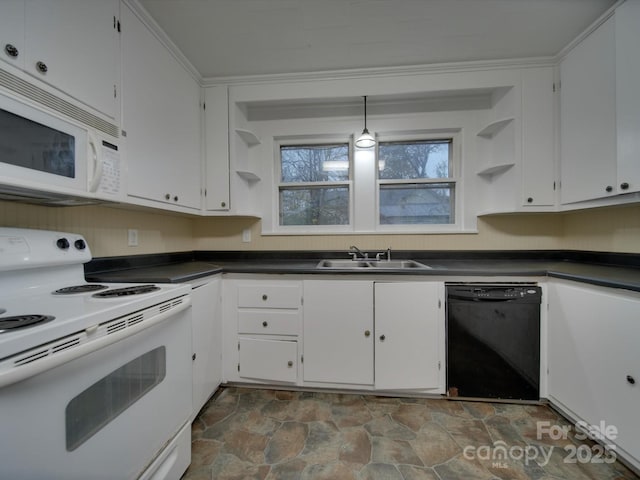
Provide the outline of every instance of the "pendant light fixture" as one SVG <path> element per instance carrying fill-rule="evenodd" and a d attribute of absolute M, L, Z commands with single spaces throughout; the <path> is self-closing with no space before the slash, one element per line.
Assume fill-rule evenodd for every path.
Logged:
<path fill-rule="evenodd" d="M 366 125 L 367 115 L 366 104 L 367 106 L 367 96 L 363 96 L 364 100 L 364 128 L 361 134 L 356 141 L 355 144 L 358 148 L 370 148 L 374 147 L 376 143 L 375 139 L 369 132 Z"/>

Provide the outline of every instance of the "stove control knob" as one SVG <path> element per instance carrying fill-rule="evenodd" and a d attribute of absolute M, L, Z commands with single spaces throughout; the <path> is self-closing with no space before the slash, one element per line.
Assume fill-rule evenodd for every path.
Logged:
<path fill-rule="evenodd" d="M 65 238 L 59 238 L 56 243 L 57 247 L 61 249 L 66 250 L 68 249 L 70 245 L 68 240 Z"/>
<path fill-rule="evenodd" d="M 82 250 L 86 249 L 86 243 L 83 239 L 79 239 L 74 242 L 75 249 Z"/>

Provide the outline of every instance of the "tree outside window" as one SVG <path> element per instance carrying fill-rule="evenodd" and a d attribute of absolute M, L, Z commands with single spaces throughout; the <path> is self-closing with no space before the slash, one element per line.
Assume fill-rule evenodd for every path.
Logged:
<path fill-rule="evenodd" d="M 349 182 L 350 168 L 349 143 L 343 144 L 313 145 L 281 145 L 280 150 L 279 225 L 349 225 Z"/>
<path fill-rule="evenodd" d="M 403 141 L 393 142 L 379 142 L 378 149 L 379 221 L 380 225 L 421 224 L 455 224 L 454 192 L 455 188 L 452 171 L 452 139 L 436 140 Z"/>

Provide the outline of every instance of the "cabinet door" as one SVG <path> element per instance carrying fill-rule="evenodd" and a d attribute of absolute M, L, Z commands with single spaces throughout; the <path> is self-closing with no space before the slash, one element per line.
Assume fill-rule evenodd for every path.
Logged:
<path fill-rule="evenodd" d="M 230 191 L 229 142 L 228 91 L 226 86 L 214 86 L 205 88 L 205 101 L 206 107 L 205 111 L 206 185 L 206 210 L 213 210 L 228 211 L 230 207 Z"/>
<path fill-rule="evenodd" d="M 0 58 L 10 64 L 24 69 L 25 26 L 24 14 L 25 4 L 24 0 L 3 0 L 0 4 L 0 50 Z"/>
<path fill-rule="evenodd" d="M 637 89 L 640 84 L 640 24 L 640 1 L 627 1 L 618 7 L 615 12 L 616 38 L 616 89 L 617 135 L 618 183 L 619 193 L 640 192 L 640 96 Z"/>
<path fill-rule="evenodd" d="M 239 377 L 254 380 L 260 380 L 293 383 L 297 382 L 297 341 L 260 339 L 243 337 L 239 341 Z"/>
<path fill-rule="evenodd" d="M 204 404 L 220 385 L 222 373 L 222 354 L 220 296 L 221 278 L 216 278 L 192 290 L 192 319 L 193 375 L 193 418 L 197 414 Z"/>
<path fill-rule="evenodd" d="M 561 110 L 561 203 L 566 204 L 616 194 L 616 155 L 615 36 L 613 19 L 609 19 L 566 55 L 560 66 L 561 76 L 560 106 Z M 611 192 L 606 191 L 610 186 Z"/>
<path fill-rule="evenodd" d="M 25 47 L 25 70 L 36 78 L 44 81 L 101 112 L 114 120 L 119 116 L 119 101 L 115 95 L 120 76 L 119 35 L 117 29 L 119 6 L 119 0 L 88 1 L 84 0 L 27 0 L 25 15 L 26 24 Z M 37 68 L 38 61 L 44 63 L 47 68 L 46 74 Z"/>
<path fill-rule="evenodd" d="M 444 350 L 444 339 L 442 335 L 444 321 L 439 304 L 439 284 L 432 282 L 405 282 L 383 283 L 375 282 L 375 389 L 397 390 L 402 389 L 441 389 L 440 380 L 441 355 Z"/>
<path fill-rule="evenodd" d="M 305 382 L 316 382 L 369 385 L 373 385 L 373 281 L 329 280 L 308 280 L 304 282 L 304 297 L 303 330 L 304 352 L 303 377 Z"/>
<path fill-rule="evenodd" d="M 554 147 L 554 125 L 553 68 L 528 69 L 523 73 L 522 100 L 522 180 L 523 184 L 522 193 L 522 205 L 527 207 L 546 206 L 551 206 L 555 204 L 555 181 L 556 177 Z"/>
<path fill-rule="evenodd" d="M 637 414 L 637 407 L 640 403 L 640 350 L 636 344 L 640 336 L 640 296 L 636 293 L 559 281 L 555 281 L 550 284 L 548 335 L 548 390 L 552 400 L 591 425 L 599 425 L 603 423 L 617 427 L 618 433 L 613 442 L 640 461 L 640 418 Z M 635 384 L 630 383 L 628 377 L 635 379 Z"/>
<path fill-rule="evenodd" d="M 200 208 L 200 89 L 197 83 L 127 6 L 123 4 L 122 19 L 123 65 L 123 128 L 126 132 L 126 152 L 128 168 L 128 195 L 168 204 L 194 208 Z"/>

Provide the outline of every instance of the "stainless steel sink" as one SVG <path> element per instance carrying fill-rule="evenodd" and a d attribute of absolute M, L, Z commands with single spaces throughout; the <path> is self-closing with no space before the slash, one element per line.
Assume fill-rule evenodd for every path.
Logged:
<path fill-rule="evenodd" d="M 372 268 L 383 269 L 427 269 L 431 268 L 431 267 L 418 262 L 413 260 L 382 260 L 370 262 Z"/>
<path fill-rule="evenodd" d="M 372 270 L 381 269 L 430 269 L 431 267 L 415 261 L 413 260 L 372 260 L 360 260 L 326 259 L 321 261 L 317 264 L 317 268 L 328 269 L 357 269 L 355 270 L 368 269 Z"/>

